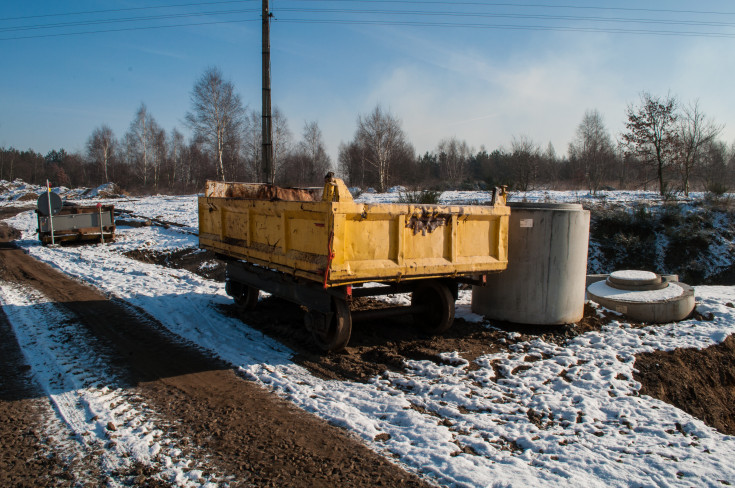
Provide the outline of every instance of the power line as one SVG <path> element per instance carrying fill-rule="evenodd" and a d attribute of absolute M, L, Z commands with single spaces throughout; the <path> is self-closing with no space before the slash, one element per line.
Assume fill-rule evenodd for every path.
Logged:
<path fill-rule="evenodd" d="M 706 27 L 730 27 L 735 26 L 732 22 L 650 19 L 610 17 L 565 16 L 541 14 L 520 14 L 469 12 L 432 11 L 410 10 L 340 9 L 306 8 L 280 8 L 280 12 L 323 13 L 360 14 L 377 15 L 408 15 L 454 17 L 483 17 L 521 19 L 582 21 L 590 22 L 631 23 L 671 25 L 684 25 Z M 158 20 L 203 16 L 224 15 L 259 12 L 259 9 L 241 9 L 239 10 L 223 10 L 133 17 L 114 19 L 101 19 L 49 24 L 28 25 L 0 28 L 0 32 L 10 32 L 95 25 L 130 22 Z"/>
<path fill-rule="evenodd" d="M 104 19 L 81 21 L 52 24 L 42 24 L 0 28 L 0 32 L 10 32 L 28 30 L 35 30 L 96 25 L 116 23 L 132 22 L 156 20 L 162 20 L 180 18 L 218 15 L 223 14 L 230 15 L 228 14 L 250 13 L 259 12 L 259 9 L 243 9 L 241 10 L 218 11 L 208 12 L 185 13 L 173 14 L 157 15 L 141 17 L 132 17 L 117 19 Z"/>
<path fill-rule="evenodd" d="M 571 9 L 584 10 L 617 11 L 660 13 L 694 14 L 711 15 L 735 15 L 735 12 L 667 9 L 610 7 L 575 5 L 525 4 L 501 2 L 452 2 L 433 0 L 290 0 L 295 2 L 324 3 L 352 3 L 425 5 L 478 6 L 524 8 Z M 223 1 L 170 4 L 153 6 L 69 12 L 2 18 L 0 22 L 4 21 L 25 19 L 97 14 L 102 13 L 113 13 L 130 11 L 151 10 L 171 8 L 207 6 L 237 3 L 251 3 L 258 0 L 221 0 Z M 281 8 L 280 11 L 289 10 L 300 10 L 293 8 Z M 388 13 L 396 12 L 388 9 Z M 315 11 L 320 9 L 310 9 Z"/>
<path fill-rule="evenodd" d="M 277 10 L 281 12 L 386 16 L 436 16 L 458 18 L 463 17 L 582 22 L 639 24 L 704 27 L 735 27 L 733 22 L 635 18 L 561 15 L 420 10 L 285 7 Z M 643 29 L 628 29 L 602 26 L 592 27 L 555 25 L 501 24 L 413 21 L 407 20 L 376 19 L 280 18 L 282 22 L 310 24 L 387 25 L 397 26 L 518 30 L 536 30 L 668 36 L 731 38 L 735 35 L 725 32 L 713 32 Z M 176 13 L 120 18 L 83 20 L 50 24 L 39 24 L 0 28 L 0 32 L 11 32 L 101 25 L 119 23 L 144 22 L 206 16 L 245 14 L 259 12 L 259 8 Z M 235 20 L 141 26 L 31 35 L 0 38 L 0 41 L 49 37 L 71 36 L 126 31 L 244 22 L 250 22 L 258 19 Z M 491 2 L 456 2 L 400 0 L 370 0 L 370 3 L 408 4 L 508 6 L 540 6 L 535 4 L 514 4 Z M 246 2 L 255 0 L 231 0 L 227 1 L 174 4 L 155 7 L 146 7 L 92 11 L 82 13 L 106 12 L 104 13 L 161 8 L 184 7 Z M 543 7 L 568 8 L 587 8 L 600 10 L 661 11 L 656 9 L 626 9 L 614 7 L 546 6 Z M 363 3 L 367 0 L 316 0 L 324 2 Z M 66 14 L 47 14 L 56 16 L 81 14 L 77 12 Z M 668 10 L 666 12 L 693 12 Z"/>
<path fill-rule="evenodd" d="M 367 20 L 333 19 L 314 19 L 280 18 L 278 22 L 289 23 L 315 24 L 364 25 L 378 25 L 420 27 L 460 28 L 503 30 L 553 31 L 570 32 L 600 33 L 642 35 L 719 38 L 735 38 L 735 34 L 686 31 L 671 31 L 642 29 L 596 28 L 532 25 L 494 24 L 468 23 L 429 22 L 407 21 Z M 206 25 L 240 23 L 260 21 L 260 18 L 250 19 L 190 23 L 154 26 L 141 26 L 113 29 L 103 29 L 91 31 L 73 32 L 34 35 L 0 38 L 0 41 L 41 38 L 70 36 L 140 30 L 146 30 Z"/>
<path fill-rule="evenodd" d="M 312 9 L 282 8 L 278 11 L 288 12 L 346 13 L 351 14 L 394 15 L 410 15 L 456 17 L 483 17 L 529 19 L 544 20 L 567 20 L 578 21 L 626 23 L 644 23 L 674 25 L 687 25 L 711 27 L 730 27 L 735 26 L 735 22 L 702 21 L 682 20 L 649 19 L 614 17 L 591 17 L 562 15 L 532 14 L 493 13 L 477 12 L 462 12 L 406 10 L 368 10 L 346 9 Z"/>
<path fill-rule="evenodd" d="M 130 11 L 146 10 L 195 6 L 204 6 L 222 4 L 253 2 L 258 0 L 227 0 L 225 1 L 188 3 L 184 4 L 172 4 L 155 6 L 122 8 L 118 9 L 112 9 L 85 11 L 70 12 L 50 14 L 42 14 L 29 16 L 13 17 L 0 19 L 0 21 L 19 20 L 35 18 L 56 17 L 78 15 L 86 15 L 102 13 L 106 13 Z"/>
<path fill-rule="evenodd" d="M 529 25 L 495 24 L 423 22 L 371 20 L 327 19 L 288 19 L 280 18 L 279 22 L 333 24 L 383 25 L 433 27 L 448 27 L 482 29 L 517 30 L 535 30 L 604 33 L 650 35 L 696 37 L 731 38 L 735 38 L 735 34 L 677 31 L 668 31 L 637 29 L 595 28 Z"/>
<path fill-rule="evenodd" d="M 430 5 L 475 6 L 492 6 L 522 8 L 576 9 L 611 11 L 620 11 L 662 13 L 691 14 L 714 15 L 735 15 L 735 11 L 728 12 L 718 11 L 685 10 L 671 9 L 634 8 L 618 7 L 606 7 L 582 5 L 561 5 L 539 4 L 525 4 L 501 2 L 452 2 L 433 0 L 293 0 L 291 1 L 310 2 L 326 2 L 367 3 L 410 4 Z"/>
<path fill-rule="evenodd" d="M 477 6 L 485 6 L 523 8 L 567 9 L 586 10 L 615 11 L 686 14 L 717 15 L 735 15 L 735 11 L 726 12 L 720 11 L 692 10 L 640 8 L 636 7 L 607 7 L 583 5 L 553 5 L 547 4 L 495 2 L 451 2 L 435 0 L 290 0 L 295 2 L 324 3 L 367 3 L 374 4 L 379 3 L 390 4 L 426 5 Z M 223 0 L 211 2 L 198 2 L 139 7 L 55 13 L 51 14 L 41 14 L 29 16 L 11 17 L 0 19 L 0 21 L 79 15 L 160 9 L 171 8 L 216 5 L 238 3 L 251 3 L 259 0 Z"/>
<path fill-rule="evenodd" d="M 237 23 L 254 22 L 260 22 L 260 18 L 255 19 L 246 19 L 223 21 L 201 22 L 180 24 L 149 26 L 143 26 L 123 28 L 113 29 L 105 29 L 93 31 L 72 32 L 34 35 L 4 38 L 0 38 L 0 41 L 28 39 L 58 37 L 75 36 L 89 34 L 93 34 L 142 30 L 148 30 L 172 28 L 182 27 Z"/>

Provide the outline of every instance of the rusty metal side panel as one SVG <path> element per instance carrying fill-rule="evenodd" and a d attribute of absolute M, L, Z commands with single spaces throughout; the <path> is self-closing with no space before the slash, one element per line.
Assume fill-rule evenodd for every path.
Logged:
<path fill-rule="evenodd" d="M 507 231 L 510 209 L 504 205 L 490 206 L 445 206 L 390 204 L 368 205 L 363 204 L 351 205 L 343 204 L 335 207 L 334 226 L 334 259 L 331 265 L 329 277 L 332 284 L 359 282 L 369 280 L 397 280 L 475 274 L 504 270 L 507 266 Z"/>

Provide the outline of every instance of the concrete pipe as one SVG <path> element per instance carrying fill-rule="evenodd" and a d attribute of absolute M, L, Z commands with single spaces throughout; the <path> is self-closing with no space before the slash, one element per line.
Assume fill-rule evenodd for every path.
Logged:
<path fill-rule="evenodd" d="M 590 213 L 577 204 L 524 203 L 510 203 L 508 266 L 502 273 L 489 275 L 486 287 L 473 286 L 472 311 L 492 319 L 528 324 L 564 324 L 578 322 L 583 316 L 585 296 Z"/>

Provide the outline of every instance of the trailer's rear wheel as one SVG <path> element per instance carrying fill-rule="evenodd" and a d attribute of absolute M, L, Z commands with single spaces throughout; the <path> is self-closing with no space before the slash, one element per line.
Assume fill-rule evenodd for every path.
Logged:
<path fill-rule="evenodd" d="M 455 311 L 455 303 L 453 295 L 449 289 L 444 283 L 434 280 L 428 280 L 417 285 L 412 294 L 412 306 L 418 309 L 414 314 L 414 319 L 417 325 L 428 333 L 435 334 L 443 332 L 449 329 L 453 323 Z"/>
<path fill-rule="evenodd" d="M 323 314 L 316 312 L 308 312 L 306 318 L 307 322 L 307 326 L 311 331 L 315 342 L 324 352 L 338 351 L 344 348 L 350 340 L 352 323 L 350 310 L 348 305 L 344 300 L 333 298 L 332 303 L 333 312 L 331 316 L 331 320 L 327 324 Z"/>

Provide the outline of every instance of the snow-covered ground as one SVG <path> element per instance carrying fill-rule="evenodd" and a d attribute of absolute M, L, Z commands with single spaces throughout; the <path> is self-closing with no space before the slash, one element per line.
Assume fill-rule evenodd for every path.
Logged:
<path fill-rule="evenodd" d="M 675 407 L 638 393 L 641 385 L 633 378 L 634 357 L 637 353 L 681 347 L 703 348 L 720 342 L 735 331 L 735 309 L 724 304 L 735 302 L 735 287 L 695 287 L 699 312 L 714 314 L 714 321 L 690 321 L 635 329 L 621 319 L 605 326 L 601 331 L 582 334 L 563 347 L 537 339 L 530 342 L 513 344 L 509 351 L 478 357 L 479 369 L 473 367 L 455 351 L 446 351 L 443 366 L 430 361 L 410 361 L 405 373 L 385 372 L 364 383 L 320 379 L 292 361 L 292 351 L 242 322 L 221 313 L 219 305 L 230 303 L 223 285 L 188 272 L 134 261 L 121 254 L 130 249 L 176 249 L 196 246 L 198 240 L 187 231 L 196 228 L 196 197 L 156 197 L 114 200 L 115 206 L 139 216 L 183 224 L 184 228 L 118 226 L 117 242 L 110 244 L 55 248 L 41 246 L 35 236 L 36 218 L 30 210 L 7 221 L 23 232 L 19 245 L 39 259 L 149 313 L 171 331 L 235 365 L 242 373 L 302 408 L 351 431 L 377 451 L 391 456 L 410 470 L 425 474 L 439 484 L 454 486 L 718 486 L 735 483 L 735 438 L 722 434 Z M 4 285 L 0 300 L 6 313 L 30 298 Z M 483 322 L 483 318 L 471 313 L 469 292 L 462 291 L 456 314 L 468 320 Z M 579 194 L 526 193 L 525 199 L 579 201 Z M 99 384 L 80 384 L 76 392 L 91 405 L 100 394 Z M 483 196 L 444 194 L 443 201 L 486 200 Z M 374 202 L 396 199 L 396 195 L 363 194 L 359 200 Z M 30 361 L 36 374 L 53 374 L 39 358 Z M 8 316 L 18 334 L 24 323 L 9 312 Z M 151 443 L 141 446 L 141 460 L 152 450 Z M 624 201 L 643 196 L 609 195 Z M 404 302 L 408 297 L 396 296 L 391 300 Z"/>
<path fill-rule="evenodd" d="M 626 203 L 646 201 L 651 202 L 662 202 L 661 196 L 656 191 L 599 191 L 594 194 L 588 191 L 580 190 L 574 191 L 533 190 L 529 191 L 514 191 L 509 193 L 508 202 L 568 203 L 593 203 L 597 202 L 616 203 Z M 485 191 L 445 191 L 440 194 L 439 203 L 446 204 L 479 203 L 491 201 L 491 192 Z M 356 200 L 365 203 L 386 203 L 398 201 L 402 191 L 397 190 L 384 193 L 361 193 Z M 704 197 L 704 193 L 692 192 L 688 200 L 693 201 L 700 200 Z"/>

